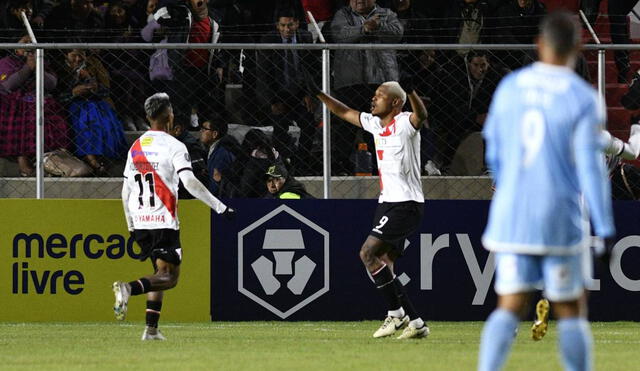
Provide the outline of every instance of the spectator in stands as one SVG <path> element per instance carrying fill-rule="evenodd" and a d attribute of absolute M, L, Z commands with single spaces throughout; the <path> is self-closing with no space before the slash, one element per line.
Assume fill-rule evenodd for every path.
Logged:
<path fill-rule="evenodd" d="M 511 0 L 499 8 L 498 13 L 498 18 L 499 28 L 495 33 L 493 41 L 497 43 L 506 44 L 534 44 L 536 36 L 538 35 L 538 26 L 541 20 L 546 14 L 546 7 L 538 0 Z M 537 60 L 537 55 L 534 50 L 522 51 L 509 50 L 499 54 L 503 63 L 510 69 L 515 69 Z"/>
<path fill-rule="evenodd" d="M 147 71 L 146 63 L 147 55 L 144 50 L 127 49 L 119 50 L 114 49 L 103 51 L 101 59 L 111 75 L 112 95 L 116 108 L 127 130 L 145 130 L 149 128 L 146 122 L 143 107 L 131 104 L 131 102 L 141 102 L 145 100 L 150 89 L 145 75 Z M 142 42 L 141 36 L 134 29 L 129 12 L 129 8 L 125 7 L 123 1 L 117 0 L 110 3 L 106 18 L 106 31 L 111 41 L 120 44 Z"/>
<path fill-rule="evenodd" d="M 143 27 L 152 20 L 153 20 L 153 15 L 155 12 L 157 8 L 158 2 L 158 0 L 147 0 L 146 7 L 145 6 L 146 12 L 146 19 L 144 23 Z"/>
<path fill-rule="evenodd" d="M 610 0 L 607 2 L 608 10 L 607 9 L 611 39 L 614 44 L 630 44 L 628 15 L 638 2 L 638 0 Z M 630 71 L 629 54 L 627 50 L 616 50 L 614 53 L 615 63 L 618 70 L 618 83 L 624 83 L 628 82 Z M 581 7 L 591 25 L 594 26 L 597 18 L 601 0 L 581 0 Z"/>
<path fill-rule="evenodd" d="M 297 174 L 309 174 L 310 170 L 306 165 L 310 164 L 312 159 L 311 150 L 315 132 L 314 111 L 317 105 L 315 100 L 305 92 L 302 74 L 302 68 L 313 71 L 320 71 L 320 64 L 311 52 L 303 50 L 266 50 L 259 52 L 258 57 L 259 74 L 258 89 L 262 101 L 268 108 L 270 120 L 274 128 L 273 141 L 275 148 L 286 158 L 292 158 Z M 299 20 L 292 9 L 279 9 L 274 30 L 261 38 L 261 43 L 288 44 L 312 44 L 312 35 L 307 31 L 299 28 Z M 288 128 L 295 122 L 301 129 L 298 151 L 294 148 L 292 139 L 288 133 Z"/>
<path fill-rule="evenodd" d="M 191 126 L 197 128 L 198 115 L 205 117 L 211 112 L 224 112 L 223 67 L 225 62 L 221 59 L 214 49 L 199 49 L 177 50 L 173 49 L 166 52 L 168 63 L 173 76 L 174 85 L 169 89 L 170 95 L 176 99 L 177 110 L 192 111 Z M 156 42 L 164 39 L 170 43 L 187 43 L 191 44 L 206 43 L 217 43 L 221 35 L 216 15 L 213 10 L 209 8 L 205 0 L 189 0 L 185 3 L 170 4 L 157 10 L 152 21 L 148 23 L 142 31 L 142 36 L 145 41 Z"/>
<path fill-rule="evenodd" d="M 7 0 L 0 2 L 0 29 L 2 29 L 2 35 L 0 35 L 0 42 L 4 42 L 8 43 L 20 38 L 24 32 L 25 28 L 21 15 L 23 11 L 33 28 L 37 29 L 42 27 L 46 18 L 53 8 L 53 0 Z"/>
<path fill-rule="evenodd" d="M 495 17 L 490 6 L 486 0 L 454 0 L 445 12 L 442 22 L 441 28 L 446 29 L 445 43 L 460 44 L 478 44 L 491 42 L 492 33 L 495 29 Z M 462 55 L 469 51 L 466 49 L 460 49 L 457 54 Z"/>
<path fill-rule="evenodd" d="M 434 43 L 431 34 L 433 26 L 427 16 L 418 10 L 415 5 L 415 1 L 407 0 L 396 0 L 396 9 L 398 17 L 403 27 L 403 35 L 401 43 L 406 44 L 415 44 Z M 418 51 L 401 50 L 397 52 L 400 69 L 401 79 L 405 76 L 414 76 L 420 67 L 419 55 L 422 52 Z"/>
<path fill-rule="evenodd" d="M 34 50 L 19 49 L 13 54 L 0 59 L 0 157 L 16 158 L 21 176 L 33 176 L 35 172 L 32 161 L 36 151 L 35 68 L 36 64 Z M 62 107 L 49 93 L 57 86 L 57 77 L 45 67 L 44 82 L 45 95 L 44 110 L 44 136 L 45 150 L 51 150 L 69 147 L 68 125 L 65 119 Z M 30 40 L 28 36 L 24 36 L 17 42 L 26 44 Z"/>
<path fill-rule="evenodd" d="M 481 130 L 494 92 L 498 84 L 505 72 L 492 66 L 486 52 L 474 50 L 463 57 L 456 58 L 456 62 L 442 68 L 451 73 L 445 74 L 438 89 L 439 93 L 430 111 L 434 119 L 432 123 L 438 144 L 438 151 L 442 158 L 438 161 L 441 166 L 448 167 L 453 156 L 460 143 L 469 133 Z"/>
<path fill-rule="evenodd" d="M 205 159 L 207 155 L 200 141 L 189 132 L 190 122 L 190 115 L 182 112 L 177 112 L 174 114 L 173 127 L 169 129 L 169 133 L 185 145 L 189 154 L 192 167 L 193 173 L 200 182 L 204 184 L 208 184 L 208 173 Z M 178 195 L 180 199 L 193 199 L 194 197 L 186 190 L 180 181 Z"/>
<path fill-rule="evenodd" d="M 278 152 L 273 146 L 270 139 L 262 130 L 256 129 L 252 129 L 246 134 L 242 144 L 243 152 L 243 158 L 238 160 L 242 161 L 236 165 L 236 169 L 239 169 L 238 165 L 242 167 L 242 174 L 240 178 L 240 185 L 239 196 L 247 198 L 263 198 L 266 194 L 266 189 L 264 185 L 264 175 L 267 171 L 269 167 L 276 163 L 284 167 L 283 160 Z"/>
<path fill-rule="evenodd" d="M 280 164 L 276 163 L 268 167 L 266 174 L 265 172 L 266 187 L 268 192 L 264 198 L 285 199 L 302 199 L 315 198 L 309 194 L 303 184 L 298 181 L 292 176 L 290 176 L 286 168 Z"/>
<path fill-rule="evenodd" d="M 419 68 L 414 74 L 406 77 L 414 80 L 415 89 L 429 112 L 437 109 L 431 105 L 440 93 L 439 89 L 443 79 L 445 72 L 436 59 L 436 50 L 423 50 L 418 54 Z M 436 162 L 437 159 L 435 139 L 432 127 L 437 126 L 437 115 L 431 115 L 428 119 L 430 125 L 423 125 L 421 132 L 421 167 L 423 174 L 430 175 L 441 175 L 440 171 Z M 408 86 L 403 80 L 403 86 Z"/>
<path fill-rule="evenodd" d="M 200 140 L 208 151 L 207 160 L 207 165 L 208 179 L 206 183 L 211 193 L 216 196 L 221 196 L 220 190 L 224 179 L 226 183 L 227 179 L 230 169 L 236 157 L 226 144 L 230 141 L 235 141 L 231 136 L 227 135 L 228 130 L 228 126 L 224 120 L 218 115 L 214 115 L 208 120 L 203 122 L 200 126 Z"/>
<path fill-rule="evenodd" d="M 105 23 L 102 15 L 94 6 L 93 0 L 61 0 L 59 4 L 53 10 L 47 20 L 46 25 L 48 38 L 52 38 L 56 41 L 61 42 L 65 42 L 71 37 L 79 38 L 84 42 L 96 42 L 107 41 L 103 30 Z"/>
<path fill-rule="evenodd" d="M 334 56 L 334 86 L 336 97 L 346 105 L 360 111 L 368 111 L 370 107 L 370 99 L 379 85 L 386 81 L 396 81 L 400 78 L 396 50 L 336 50 Z M 403 28 L 396 14 L 389 9 L 377 6 L 375 0 L 350 0 L 349 6 L 344 7 L 337 11 L 331 23 L 331 29 L 334 41 L 338 43 L 397 43 L 401 40 L 403 33 Z M 350 154 L 355 148 L 354 140 L 357 130 L 353 125 L 345 124 L 337 124 L 332 127 L 332 168 L 336 174 L 349 174 L 353 173 L 349 158 Z M 370 142 L 368 147 L 372 152 L 375 146 Z M 366 138 L 372 138 L 368 133 Z"/>
<path fill-rule="evenodd" d="M 126 153 L 126 146 L 122 124 L 119 120 L 113 108 L 113 102 L 109 99 L 110 89 L 109 74 L 100 61 L 94 56 L 87 56 L 85 50 L 74 49 L 66 51 L 59 73 L 60 81 L 58 88 L 61 101 L 66 103 L 74 133 L 75 154 L 83 158 L 92 168 L 96 176 L 107 176 L 108 165 L 102 161 L 106 158 L 115 159 L 121 158 Z"/>
<path fill-rule="evenodd" d="M 121 0 L 121 5 L 125 10 L 127 14 L 127 23 L 129 23 L 133 29 L 137 29 L 138 30 L 146 25 L 148 16 L 147 11 L 148 5 L 147 1 L 143 0 Z"/>
<path fill-rule="evenodd" d="M 0 28 L 10 28 L 24 30 L 24 25 L 20 13 L 24 12 L 33 28 L 42 28 L 46 19 L 54 7 L 55 3 L 53 0 L 9 0 L 7 1 L 3 1 L 0 5 Z"/>

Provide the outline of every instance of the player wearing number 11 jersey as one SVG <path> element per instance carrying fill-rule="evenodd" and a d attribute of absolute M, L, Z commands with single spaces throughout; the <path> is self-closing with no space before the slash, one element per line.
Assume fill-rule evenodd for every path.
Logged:
<path fill-rule="evenodd" d="M 167 93 L 157 93 L 147 99 L 144 106 L 151 128 L 135 141 L 128 154 L 124 175 L 122 198 L 128 228 L 141 248 L 141 260 L 151 259 L 155 273 L 130 282 L 114 282 L 113 289 L 116 299 L 114 309 L 117 320 L 125 320 L 128 300 L 131 295 L 147 294 L 146 326 L 141 340 L 165 340 L 157 328 L 163 297 L 163 291 L 175 287 L 178 281 L 182 252 L 179 237 L 178 202 L 178 187 L 180 179 L 188 191 L 218 213 L 229 217 L 233 216 L 234 211 L 215 198 L 194 176 L 189 155 L 186 146 L 168 133 L 173 127 L 173 112 Z"/>
<path fill-rule="evenodd" d="M 542 21 L 538 43 L 539 62 L 516 71 L 503 79 L 495 93 L 483 131 L 486 142 L 486 159 L 496 185 L 483 242 L 486 248 L 496 253 L 496 272 L 495 290 L 498 295 L 498 307 L 488 318 L 482 334 L 478 370 L 501 370 L 509 352 L 520 317 L 532 292 L 542 285 L 558 320 L 559 346 L 565 370 L 591 370 L 591 333 L 580 300 L 584 293 L 584 276 L 582 271 L 581 254 L 589 240 L 588 224 L 584 222 L 580 198 L 584 196 L 596 235 L 608 239 L 614 235 L 610 190 L 603 153 L 602 127 L 605 121 L 604 109 L 594 90 L 570 69 L 580 47 L 581 30 L 569 13 L 551 13 Z"/>

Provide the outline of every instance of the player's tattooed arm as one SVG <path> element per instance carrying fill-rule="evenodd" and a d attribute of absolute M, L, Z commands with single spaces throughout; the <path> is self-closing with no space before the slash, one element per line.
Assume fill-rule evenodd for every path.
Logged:
<path fill-rule="evenodd" d="M 358 127 L 362 127 L 360 121 L 360 112 L 349 107 L 340 101 L 327 94 L 321 92 L 316 95 L 322 102 L 326 104 L 330 111 L 343 120 L 348 122 Z"/>

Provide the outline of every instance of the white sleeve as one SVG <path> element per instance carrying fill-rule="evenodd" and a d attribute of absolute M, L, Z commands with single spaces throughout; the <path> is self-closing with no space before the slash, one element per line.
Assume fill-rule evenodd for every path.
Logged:
<path fill-rule="evenodd" d="M 636 159 L 640 154 L 640 124 L 632 124 L 630 131 L 630 136 L 626 148 L 627 146 L 629 150 L 629 154 L 632 158 L 627 159 Z"/>
<path fill-rule="evenodd" d="M 410 112 L 403 112 L 400 117 L 398 121 L 397 125 L 400 129 L 401 130 L 405 130 L 410 134 L 408 135 L 413 136 L 417 134 L 420 130 L 415 128 L 411 123 L 410 118 L 412 113 Z"/>
<path fill-rule="evenodd" d="M 604 146 L 604 150 L 605 154 L 617 156 L 621 155 L 624 149 L 624 142 L 617 138 L 611 135 L 607 130 L 603 130 L 601 134 L 602 141 Z"/>
<path fill-rule="evenodd" d="M 203 202 L 217 213 L 222 214 L 228 207 L 225 205 L 208 191 L 206 187 L 196 178 L 192 171 L 181 171 L 179 174 L 180 179 L 182 182 L 186 190 L 192 195 Z"/>
<path fill-rule="evenodd" d="M 375 120 L 379 120 L 378 118 L 369 113 L 363 112 L 361 112 L 359 117 L 362 128 L 366 131 L 372 133 L 374 133 L 375 129 Z"/>
<path fill-rule="evenodd" d="M 636 124 L 631 126 L 631 129 L 628 144 L 616 137 L 611 135 L 608 131 L 604 130 L 602 133 L 602 138 L 605 148 L 605 153 L 610 155 L 619 156 L 626 160 L 635 160 L 640 153 L 640 125 Z"/>
<path fill-rule="evenodd" d="M 186 147 L 183 143 L 179 142 L 178 141 L 178 145 L 172 157 L 172 163 L 175 169 L 180 174 L 183 170 L 192 169 L 191 161 L 190 156 Z"/>
<path fill-rule="evenodd" d="M 121 195 L 123 206 L 127 227 L 129 231 L 133 231 L 134 229 L 133 221 L 129 212 L 128 206 L 128 202 L 130 195 L 131 191 L 128 184 L 128 180 L 125 178 L 122 189 Z"/>

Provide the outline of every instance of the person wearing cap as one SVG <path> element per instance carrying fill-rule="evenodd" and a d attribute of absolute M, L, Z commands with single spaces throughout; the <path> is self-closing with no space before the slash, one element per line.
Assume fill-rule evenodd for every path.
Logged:
<path fill-rule="evenodd" d="M 268 193 L 264 198 L 287 199 L 298 199 L 315 198 L 305 190 L 304 185 L 288 174 L 288 172 L 284 166 L 280 164 L 274 164 L 269 166 L 265 175 L 266 185 Z"/>

